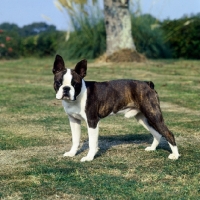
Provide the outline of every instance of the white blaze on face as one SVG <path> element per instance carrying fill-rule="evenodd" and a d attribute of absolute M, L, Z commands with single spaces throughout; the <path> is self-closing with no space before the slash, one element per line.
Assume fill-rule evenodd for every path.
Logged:
<path fill-rule="evenodd" d="M 74 97 L 75 93 L 74 86 L 73 88 L 71 84 L 72 78 L 71 69 L 67 69 L 67 73 L 65 75 L 64 73 L 62 85 L 60 87 L 56 95 L 56 98 L 60 100 L 61 99 L 63 98 L 63 88 L 66 86 L 70 88 L 69 93 L 69 98 L 70 100 L 74 100 Z"/>

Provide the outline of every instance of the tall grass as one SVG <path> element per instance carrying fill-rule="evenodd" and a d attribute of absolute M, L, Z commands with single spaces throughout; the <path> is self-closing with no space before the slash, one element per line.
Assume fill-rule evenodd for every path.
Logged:
<path fill-rule="evenodd" d="M 91 11 L 86 14 L 77 9 L 70 15 L 71 22 L 73 31 L 70 34 L 70 38 L 66 41 L 61 44 L 58 53 L 64 55 L 68 59 L 78 59 L 83 58 L 92 59 L 98 57 L 106 51 L 106 32 L 104 22 L 104 18 L 101 10 L 99 6 L 92 7 L 94 8 L 87 7 L 84 9 Z M 150 15 L 146 15 L 136 16 L 133 13 L 131 18 L 132 22 L 132 33 L 136 46 L 138 52 L 144 54 L 150 58 L 167 58 L 171 56 L 170 51 L 165 42 L 161 28 L 158 26 L 159 22 L 155 18 Z"/>
<path fill-rule="evenodd" d="M 65 56 L 66 58 L 71 59 L 83 58 L 84 57 L 88 59 L 96 58 L 97 57 L 104 53 L 106 49 L 106 36 L 103 17 L 102 12 L 99 6 L 92 7 L 88 5 L 83 9 L 87 10 L 85 12 L 81 12 L 80 9 L 75 9 L 73 13 L 69 13 L 70 18 L 71 22 L 71 29 L 73 30 L 70 34 L 70 36 L 68 40 L 61 44 L 60 48 L 57 52 Z"/>

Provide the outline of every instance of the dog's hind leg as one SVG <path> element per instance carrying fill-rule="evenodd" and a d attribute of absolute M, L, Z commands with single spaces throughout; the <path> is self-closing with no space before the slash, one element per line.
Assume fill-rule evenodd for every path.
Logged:
<path fill-rule="evenodd" d="M 81 126 L 81 120 L 76 119 L 70 116 L 68 116 L 69 118 L 70 124 L 72 135 L 72 146 L 70 151 L 66 152 L 65 152 L 63 156 L 66 157 L 71 157 L 75 156 L 78 150 L 79 145 L 80 141 L 81 129 L 80 124 Z"/>
<path fill-rule="evenodd" d="M 146 148 L 145 150 L 148 151 L 152 151 L 156 150 L 156 148 L 158 145 L 162 136 L 152 127 L 149 125 L 147 120 L 145 116 L 141 113 L 139 113 L 136 117 L 137 121 L 142 125 L 143 125 L 143 126 L 146 130 L 150 131 L 154 138 L 153 141 L 152 145 Z"/>
<path fill-rule="evenodd" d="M 146 119 L 146 120 L 143 119 L 144 122 L 149 125 L 151 133 L 152 133 L 154 137 L 154 141 L 152 145 L 152 148 L 157 145 L 157 144 L 161 137 L 158 137 L 156 133 L 156 132 L 165 137 L 172 151 L 168 158 L 171 159 L 178 159 L 180 155 L 179 155 L 174 136 L 172 132 L 170 131 L 169 130 L 165 124 L 164 121 L 160 108 L 158 104 L 154 104 L 154 102 L 151 102 L 151 104 L 149 106 L 148 103 L 144 106 L 141 107 L 142 112 L 144 115 Z M 149 149 L 148 147 L 147 151 Z M 156 131 L 151 131 L 154 130 Z"/>

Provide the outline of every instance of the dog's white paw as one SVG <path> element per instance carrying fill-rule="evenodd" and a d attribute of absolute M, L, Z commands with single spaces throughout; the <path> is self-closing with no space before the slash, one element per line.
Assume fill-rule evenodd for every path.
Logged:
<path fill-rule="evenodd" d="M 178 154 L 170 154 L 168 157 L 169 159 L 176 160 L 178 159 L 180 155 Z"/>
<path fill-rule="evenodd" d="M 77 152 L 68 151 L 70 152 L 65 152 L 63 155 L 63 157 L 74 157 L 76 153 Z"/>
<path fill-rule="evenodd" d="M 81 162 L 90 161 L 91 161 L 95 158 L 94 157 L 86 156 L 87 157 L 83 157 L 81 160 Z"/>
<path fill-rule="evenodd" d="M 156 148 L 149 146 L 151 147 L 147 147 L 146 146 L 145 151 L 155 151 L 156 149 Z"/>

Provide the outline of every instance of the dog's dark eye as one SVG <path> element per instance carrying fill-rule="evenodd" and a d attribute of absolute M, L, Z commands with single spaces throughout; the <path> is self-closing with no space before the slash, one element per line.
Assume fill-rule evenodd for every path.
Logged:
<path fill-rule="evenodd" d="M 74 88 L 76 86 L 76 82 L 72 79 L 71 84 Z"/>
<path fill-rule="evenodd" d="M 59 87 L 62 85 L 59 81 L 55 81 L 56 86 Z"/>

